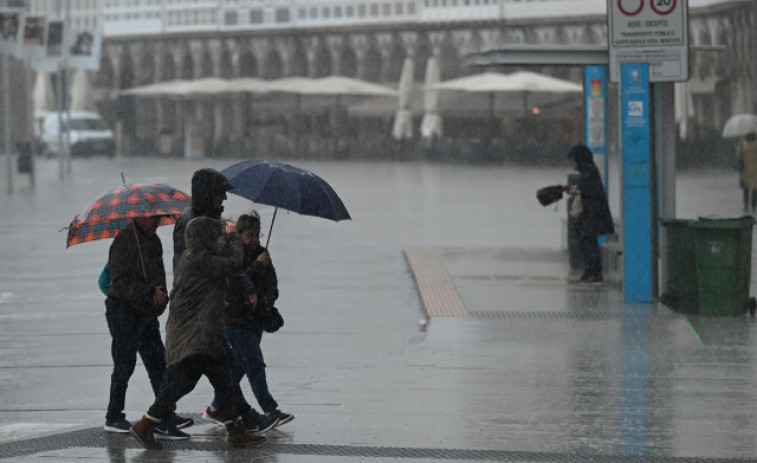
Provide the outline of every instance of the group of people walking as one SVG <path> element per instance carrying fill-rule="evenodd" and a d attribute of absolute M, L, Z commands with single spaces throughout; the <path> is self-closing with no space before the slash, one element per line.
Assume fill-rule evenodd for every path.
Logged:
<path fill-rule="evenodd" d="M 181 430 L 194 424 L 194 420 L 175 414 L 177 402 L 194 389 L 201 377 L 206 375 L 215 392 L 212 402 L 204 411 L 203 418 L 227 427 L 229 445 L 259 445 L 265 441 L 264 432 L 293 420 L 294 416 L 280 410 L 267 385 L 264 359 L 260 346 L 263 330 L 258 314 L 272 307 L 278 297 L 277 276 L 268 251 L 260 245 L 260 216 L 255 212 L 240 216 L 236 223 L 221 219 L 226 192 L 234 187 L 221 173 L 212 169 L 199 169 L 192 176 L 192 204 L 184 210 L 174 227 L 173 286 L 168 294 L 161 241 L 156 233 L 161 217 L 137 218 L 119 232 L 109 249 L 106 318 L 112 339 L 111 350 L 114 365 L 111 377 L 110 397 L 104 429 L 109 432 L 130 433 L 146 448 L 162 448 L 157 439 L 188 439 L 190 435 Z M 127 386 L 135 367 L 137 353 L 142 357 L 156 399 L 141 419 L 133 424 L 126 420 L 124 411 Z M 244 398 L 239 381 L 246 375 L 262 413 L 258 413 Z M 165 346 L 161 340 L 158 318 L 168 307 L 170 299 Z"/>

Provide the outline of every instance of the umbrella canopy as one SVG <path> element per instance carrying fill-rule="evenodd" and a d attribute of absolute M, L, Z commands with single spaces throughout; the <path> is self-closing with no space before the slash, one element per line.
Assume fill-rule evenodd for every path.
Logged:
<path fill-rule="evenodd" d="M 254 202 L 268 205 L 298 213 L 338 221 L 351 218 L 340 198 L 327 182 L 312 172 L 283 163 L 263 160 L 250 160 L 237 163 L 222 170 L 222 174 L 235 186 L 230 192 Z"/>
<path fill-rule="evenodd" d="M 579 93 L 583 91 L 583 87 L 579 84 L 545 75 L 526 71 L 522 71 L 509 74 L 505 74 L 494 72 L 488 72 L 454 79 L 436 84 L 432 88 L 439 90 L 453 90 L 471 92 L 541 92 L 564 93 Z"/>
<path fill-rule="evenodd" d="M 425 138 L 441 137 L 442 133 L 442 121 L 439 112 L 439 91 L 433 87 L 440 82 L 440 69 L 437 57 L 430 57 L 427 63 L 424 85 L 425 86 L 424 99 L 424 115 L 421 124 L 421 136 Z"/>
<path fill-rule="evenodd" d="M 154 97 L 167 96 L 180 97 L 185 94 L 192 81 L 179 79 L 170 81 L 160 82 L 132 88 L 124 90 L 120 92 L 120 96 L 133 96 Z"/>
<path fill-rule="evenodd" d="M 160 183 L 140 184 L 122 185 L 102 195 L 75 216 L 68 228 L 67 247 L 77 244 L 101 239 L 112 238 L 134 218 L 160 216 L 161 220 L 160 225 L 174 224 L 184 208 L 191 203 L 191 197 L 185 193 L 169 185 Z"/>
<path fill-rule="evenodd" d="M 722 134 L 723 137 L 738 137 L 757 132 L 757 116 L 750 114 L 740 114 L 730 117 L 724 126 Z"/>
<path fill-rule="evenodd" d="M 71 99 L 70 108 L 71 112 L 82 111 L 93 111 L 96 109 L 93 98 L 92 88 L 87 71 L 83 69 L 78 69 L 73 73 L 70 92 Z"/>
<path fill-rule="evenodd" d="M 410 101 L 412 92 L 413 80 L 413 60 L 407 57 L 404 62 L 399 84 L 399 105 L 392 131 L 392 137 L 398 140 L 405 139 L 409 139 L 413 137 L 412 119 L 412 114 L 410 110 Z"/>

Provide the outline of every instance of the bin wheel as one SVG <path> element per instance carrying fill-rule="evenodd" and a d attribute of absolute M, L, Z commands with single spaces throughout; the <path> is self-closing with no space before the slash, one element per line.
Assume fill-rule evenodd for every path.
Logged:
<path fill-rule="evenodd" d="M 754 298 L 756 297 L 751 297 L 748 301 L 748 306 L 749 312 L 752 317 L 754 317 L 756 312 L 757 312 L 757 299 Z"/>

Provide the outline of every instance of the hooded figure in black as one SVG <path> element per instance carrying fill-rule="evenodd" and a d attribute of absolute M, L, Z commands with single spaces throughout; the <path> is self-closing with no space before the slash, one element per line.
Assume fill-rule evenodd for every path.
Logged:
<path fill-rule="evenodd" d="M 579 281 L 587 283 L 600 283 L 602 279 L 602 268 L 597 237 L 614 232 L 614 224 L 609 207 L 605 190 L 598 170 L 593 160 L 593 153 L 587 146 L 580 144 L 572 147 L 568 154 L 569 158 L 574 161 L 576 170 L 580 175 L 576 185 L 565 185 L 564 189 L 571 195 L 580 195 L 583 207 L 583 212 L 577 220 L 577 226 L 580 232 L 580 247 L 582 259 L 584 263 L 584 273 Z"/>
<path fill-rule="evenodd" d="M 195 218 L 204 216 L 219 220 L 224 209 L 222 203 L 227 198 L 226 193 L 234 187 L 222 173 L 210 168 L 203 168 L 194 172 L 192 179 L 192 204 L 184 210 L 175 225 L 173 233 L 174 252 L 173 265 L 174 271 L 185 247 L 184 238 L 184 232 L 189 221 Z"/>

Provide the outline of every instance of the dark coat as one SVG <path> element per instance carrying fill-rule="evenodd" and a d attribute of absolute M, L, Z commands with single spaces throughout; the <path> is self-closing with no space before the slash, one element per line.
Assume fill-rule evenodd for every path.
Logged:
<path fill-rule="evenodd" d="M 580 174 L 576 187 L 580 192 L 583 205 L 583 213 L 579 221 L 579 227 L 582 233 L 588 236 L 597 236 L 614 233 L 614 225 L 605 190 L 598 170 L 593 160 L 593 155 L 589 148 L 578 144 L 571 149 L 569 155 L 576 164 L 575 168 Z"/>
<path fill-rule="evenodd" d="M 141 229 L 135 222 L 120 231 L 111 244 L 109 251 L 109 271 L 110 283 L 106 305 L 108 310 L 124 309 L 132 311 L 141 319 L 155 318 L 161 315 L 166 308 L 166 304 L 157 307 L 153 301 L 156 286 L 161 285 L 165 287 L 166 283 L 162 244 L 160 238 L 155 234 L 150 236 Z M 144 261 L 144 270 L 142 265 Z"/>
<path fill-rule="evenodd" d="M 173 237 L 174 250 L 173 263 L 174 272 L 185 246 L 184 235 L 187 224 L 196 217 L 209 217 L 219 220 L 224 209 L 222 206 L 218 208 L 214 207 L 214 197 L 233 188 L 233 186 L 224 175 L 213 169 L 206 168 L 197 170 L 192 176 L 192 204 L 186 207 L 174 226 Z"/>
<path fill-rule="evenodd" d="M 205 355 L 221 359 L 224 354 L 225 338 L 224 334 L 225 322 L 226 298 L 229 288 L 228 279 L 241 271 L 244 257 L 242 240 L 237 233 L 224 234 L 222 221 L 205 217 L 193 219 L 186 227 L 185 238 L 187 246 L 178 263 L 170 296 L 171 301 L 166 329 L 166 365 L 173 365 L 190 356 Z"/>
<path fill-rule="evenodd" d="M 273 264 L 265 266 L 256 260 L 259 255 L 267 249 L 261 246 L 254 248 L 250 246 L 244 246 L 244 272 L 233 279 L 230 286 L 229 299 L 229 306 L 227 312 L 227 325 L 245 329 L 249 329 L 261 332 L 262 327 L 256 316 L 259 308 L 266 307 L 272 307 L 278 297 L 277 276 Z M 258 296 L 258 306 L 254 309 L 247 301 L 247 296 L 255 292 Z"/>

